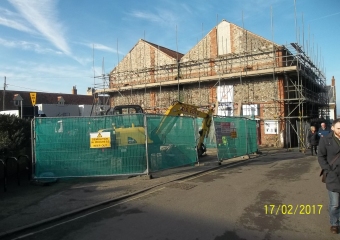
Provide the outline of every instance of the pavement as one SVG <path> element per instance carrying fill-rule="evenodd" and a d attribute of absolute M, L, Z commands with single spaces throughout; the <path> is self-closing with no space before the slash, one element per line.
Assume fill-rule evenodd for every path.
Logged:
<path fill-rule="evenodd" d="M 49 184 L 35 181 L 30 181 L 26 178 L 22 178 L 19 187 L 15 179 L 9 179 L 7 186 L 7 191 L 0 190 L 0 238 L 15 233 L 47 223 L 74 214 L 102 205 L 127 198 L 147 191 L 170 182 L 190 177 L 216 168 L 225 167 L 250 158 L 262 156 L 261 154 L 245 156 L 232 159 L 225 160 L 220 163 L 218 162 L 214 151 L 210 152 L 208 148 L 208 155 L 201 158 L 199 164 L 171 169 L 152 173 L 152 178 L 143 175 L 139 176 L 127 176 L 105 177 L 59 179 L 57 182 Z M 269 148 L 259 150 L 263 153 L 273 153 L 279 151 L 287 151 L 287 149 Z"/>

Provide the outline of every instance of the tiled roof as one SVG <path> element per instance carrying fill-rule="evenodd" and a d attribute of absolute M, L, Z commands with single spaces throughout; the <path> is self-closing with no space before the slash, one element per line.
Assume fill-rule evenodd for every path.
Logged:
<path fill-rule="evenodd" d="M 53 93 L 37 92 L 36 95 L 36 104 L 57 104 L 58 102 L 58 97 L 62 96 L 65 101 L 65 104 L 80 105 L 92 105 L 93 101 L 93 96 L 91 95 L 79 95 L 71 94 L 57 93 Z M 31 103 L 30 92 L 22 91 L 5 90 L 5 110 L 12 110 L 17 108 L 15 107 L 13 99 L 15 94 L 19 94 L 23 99 L 23 106 L 29 106 L 33 105 Z M 3 108 L 3 91 L 0 91 L 0 109 L 2 112 Z"/>
<path fill-rule="evenodd" d="M 171 57 L 176 59 L 179 60 L 184 56 L 184 54 L 177 52 L 161 46 L 155 44 L 147 41 L 143 40 L 144 41 L 158 49 Z"/>

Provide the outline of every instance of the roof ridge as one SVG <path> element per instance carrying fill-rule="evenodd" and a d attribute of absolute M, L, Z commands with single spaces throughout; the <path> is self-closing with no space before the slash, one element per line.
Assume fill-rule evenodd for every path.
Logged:
<path fill-rule="evenodd" d="M 184 55 L 184 54 L 179 52 L 165 47 L 160 45 L 158 45 L 154 43 L 147 41 L 143 39 L 140 39 L 143 41 L 155 47 L 160 50 L 164 53 L 172 57 L 174 57 L 174 56 L 169 54 L 167 51 L 169 51 L 177 55 L 177 54 L 179 55 L 175 57 L 177 58 L 178 56 L 178 60 L 182 58 Z M 168 50 L 166 51 L 163 50 Z"/>

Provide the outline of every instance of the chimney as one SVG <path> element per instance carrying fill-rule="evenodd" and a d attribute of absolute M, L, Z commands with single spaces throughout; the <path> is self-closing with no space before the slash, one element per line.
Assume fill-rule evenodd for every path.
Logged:
<path fill-rule="evenodd" d="M 77 95 L 77 91 L 76 86 L 73 86 L 72 93 L 73 95 Z"/>
<path fill-rule="evenodd" d="M 331 86 L 335 86 L 335 79 L 333 75 L 332 80 Z"/>
<path fill-rule="evenodd" d="M 95 91 L 95 89 L 90 87 L 88 87 L 87 91 L 87 95 L 94 95 Z"/>

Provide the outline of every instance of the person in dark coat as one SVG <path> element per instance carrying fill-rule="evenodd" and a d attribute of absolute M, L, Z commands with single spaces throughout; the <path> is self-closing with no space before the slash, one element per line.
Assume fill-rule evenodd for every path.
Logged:
<path fill-rule="evenodd" d="M 339 197 L 340 189 L 340 118 L 333 120 L 332 127 L 332 132 L 325 136 L 320 138 L 318 153 L 318 161 L 320 166 L 326 173 L 326 189 L 328 190 L 329 200 L 329 213 L 331 228 L 331 232 L 335 234 L 339 233 L 340 207 L 340 195 Z"/>
<path fill-rule="evenodd" d="M 310 131 L 308 133 L 307 138 L 310 145 L 311 152 L 312 156 L 314 151 L 315 153 L 316 156 L 317 154 L 317 145 L 318 147 L 320 137 L 319 136 L 317 132 L 316 133 L 316 129 L 315 126 L 311 126 Z"/>
<path fill-rule="evenodd" d="M 323 122 L 322 121 L 321 126 L 318 131 L 319 136 L 320 138 L 325 136 L 329 134 L 331 131 L 327 126 L 325 122 Z"/>

